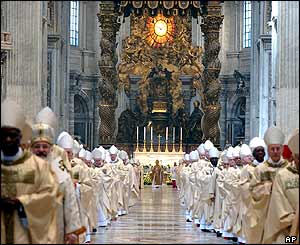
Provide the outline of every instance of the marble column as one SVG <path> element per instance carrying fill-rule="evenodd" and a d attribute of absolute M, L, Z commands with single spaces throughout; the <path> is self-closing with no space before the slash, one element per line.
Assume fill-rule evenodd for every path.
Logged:
<path fill-rule="evenodd" d="M 277 45 L 273 46 L 272 53 L 277 57 L 277 61 L 273 71 L 276 81 L 276 124 L 282 129 L 286 136 L 288 136 L 294 128 L 299 127 L 299 2 L 278 1 L 277 12 L 278 14 L 277 23 L 274 23 L 273 28 L 277 28 Z"/>
<path fill-rule="evenodd" d="M 269 106 L 269 102 L 271 102 L 270 91 L 269 84 L 271 84 L 271 79 L 269 75 L 271 68 L 271 36 L 268 34 L 264 35 L 260 35 L 260 38 L 257 43 L 257 46 L 259 46 L 259 82 L 259 86 L 258 88 L 260 92 L 259 97 L 259 137 L 263 137 L 265 132 L 271 123 L 269 120 L 269 113 L 270 115 Z"/>
<path fill-rule="evenodd" d="M 204 112 L 204 115 L 202 119 L 202 128 L 204 135 L 204 139 L 210 139 L 214 144 L 219 145 L 220 143 L 220 129 L 219 122 L 221 107 L 219 100 L 219 96 L 221 89 L 221 84 L 218 78 L 221 69 L 221 65 L 220 61 L 218 57 L 221 46 L 220 47 L 219 36 L 220 29 L 223 19 L 223 15 L 221 15 L 221 10 L 220 1 L 208 1 L 206 8 L 208 14 L 203 16 L 203 24 L 201 25 L 201 29 L 204 34 L 204 53 L 202 62 L 205 67 L 204 73 L 203 74 L 204 98 L 202 101 L 202 108 Z"/>
<path fill-rule="evenodd" d="M 118 15 L 115 11 L 114 1 L 106 1 L 99 4 L 100 8 L 99 14 L 97 14 L 101 29 L 102 37 L 101 35 L 100 46 L 101 50 L 100 59 L 98 63 L 101 77 L 100 77 L 98 86 L 99 86 L 100 97 L 98 105 L 99 109 L 100 122 L 99 129 L 100 144 L 111 144 L 115 143 L 115 133 L 116 125 L 115 114 L 115 110 L 117 106 L 117 97 L 116 95 L 118 79 L 117 80 L 116 66 L 117 62 L 116 47 L 116 32 L 119 31 L 120 23 L 118 23 Z"/>
<path fill-rule="evenodd" d="M 47 45 L 48 51 L 48 61 L 47 96 L 47 104 L 56 114 L 58 121 L 58 133 L 62 131 L 62 129 L 67 130 L 69 129 L 70 110 L 69 97 L 69 39 L 68 35 L 69 25 L 69 2 L 64 2 L 58 1 L 56 2 L 52 2 L 53 5 L 47 6 L 51 8 L 50 12 L 53 13 L 52 20 L 49 16 L 47 17 L 48 27 L 48 41 Z"/>
<path fill-rule="evenodd" d="M 268 127 L 274 123 L 272 116 L 272 104 L 274 100 L 272 96 L 274 89 L 272 86 L 272 37 L 268 30 L 266 27 L 267 18 L 266 16 L 268 12 L 266 11 L 267 7 L 266 2 L 253 2 L 251 7 L 252 11 L 251 36 L 252 34 L 251 51 L 252 62 L 251 65 L 250 92 L 250 139 L 256 136 L 263 138 L 265 132 Z"/>
<path fill-rule="evenodd" d="M 4 77 L 3 79 L 6 85 L 7 92 L 6 96 L 14 100 L 21 105 L 29 120 L 33 120 L 36 114 L 46 103 L 47 60 L 47 28 L 46 17 L 47 9 L 45 3 L 40 1 L 36 2 L 32 1 L 7 1 L 4 9 L 6 18 L 6 23 L 7 31 L 11 33 L 12 37 L 13 48 L 7 57 Z"/>

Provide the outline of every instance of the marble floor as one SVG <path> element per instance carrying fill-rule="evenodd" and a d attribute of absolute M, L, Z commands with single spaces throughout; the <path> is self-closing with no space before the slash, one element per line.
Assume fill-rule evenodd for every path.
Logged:
<path fill-rule="evenodd" d="M 178 201 L 178 192 L 170 186 L 163 186 L 163 189 L 157 188 L 153 189 L 147 186 L 141 191 L 141 200 L 129 209 L 129 214 L 118 217 L 118 221 L 113 221 L 110 225 L 104 228 L 98 228 L 97 232 L 91 234 L 91 242 L 95 244 L 120 244 L 124 243 L 129 244 L 182 244 L 186 243 L 191 244 L 232 244 L 232 242 L 219 238 L 218 239 L 214 233 L 207 233 L 202 231 L 192 223 L 185 222 L 185 211 Z"/>

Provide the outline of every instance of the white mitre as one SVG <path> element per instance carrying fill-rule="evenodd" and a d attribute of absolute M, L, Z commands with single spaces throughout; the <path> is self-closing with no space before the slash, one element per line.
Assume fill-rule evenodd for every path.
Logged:
<path fill-rule="evenodd" d="M 45 141 L 52 145 L 54 142 L 54 130 L 56 127 L 57 122 L 57 118 L 55 114 L 49 107 L 45 107 L 36 115 L 35 119 L 35 123 L 32 127 L 32 136 L 31 143 L 33 144 L 36 142 L 41 141 Z"/>
<path fill-rule="evenodd" d="M 118 154 L 119 150 L 113 145 L 112 145 L 109 150 L 109 153 L 113 155 Z"/>
<path fill-rule="evenodd" d="M 204 144 L 204 148 L 207 152 L 208 151 L 213 147 L 214 147 L 213 143 L 209 140 L 206 140 Z"/>
<path fill-rule="evenodd" d="M 289 137 L 288 142 L 288 146 L 294 155 L 295 154 L 299 154 L 299 128 L 298 128 L 294 130 Z"/>
<path fill-rule="evenodd" d="M 264 140 L 266 144 L 267 145 L 276 144 L 283 145 L 284 143 L 285 136 L 281 129 L 277 127 L 273 126 L 270 126 L 266 131 L 264 135 Z"/>
<path fill-rule="evenodd" d="M 75 156 L 78 152 L 79 154 L 79 152 L 81 149 L 79 142 L 76 140 L 75 139 L 73 143 L 72 150 L 72 151 Z"/>
<path fill-rule="evenodd" d="M 85 159 L 86 155 L 86 150 L 84 148 L 80 148 L 82 149 L 79 151 L 79 153 L 78 157 L 84 159 Z"/>
<path fill-rule="evenodd" d="M 221 161 L 224 163 L 229 163 L 229 158 L 227 156 L 228 151 L 229 147 L 228 149 L 223 151 L 221 154 Z"/>
<path fill-rule="evenodd" d="M 22 143 L 28 143 L 32 136 L 32 123 L 26 119 L 26 117 L 23 111 L 20 106 L 17 103 L 10 99 L 5 99 L 1 104 L 1 127 L 7 126 L 8 127 L 12 127 L 21 130 L 22 134 L 21 144 Z"/>
<path fill-rule="evenodd" d="M 99 150 L 99 148 L 95 148 L 92 152 L 93 159 L 102 159 L 102 152 L 103 151 Z"/>
<path fill-rule="evenodd" d="M 240 157 L 240 146 L 236 146 L 235 148 L 234 146 L 233 153 L 233 157 Z"/>
<path fill-rule="evenodd" d="M 93 159 L 93 156 L 91 152 L 87 150 L 86 149 L 86 153 L 85 160 L 90 161 Z"/>
<path fill-rule="evenodd" d="M 184 156 L 184 160 L 187 161 L 191 160 L 190 159 L 189 156 L 189 154 L 185 154 Z"/>
<path fill-rule="evenodd" d="M 243 158 L 247 156 L 252 156 L 252 152 L 250 148 L 247 144 L 242 144 L 241 148 L 240 146 L 240 151 L 239 155 L 240 153 L 240 158 Z"/>
<path fill-rule="evenodd" d="M 59 137 L 61 138 L 57 141 L 57 145 L 65 149 L 73 149 L 74 141 L 72 137 L 72 136 L 67 133 L 66 135 L 65 133 L 63 137 Z"/>
<path fill-rule="evenodd" d="M 199 155 L 197 150 L 190 152 L 189 157 L 190 160 L 194 162 L 195 161 L 199 160 Z"/>
<path fill-rule="evenodd" d="M 26 118 L 24 113 L 20 106 L 15 102 L 10 99 L 5 99 L 1 104 L 1 127 L 5 127 L 4 126 L 16 128 L 22 131 L 25 126 L 25 124 Z"/>
<path fill-rule="evenodd" d="M 69 132 L 63 131 L 58 135 L 57 139 L 56 143 L 57 141 L 57 145 L 58 143 L 62 137 L 70 133 L 67 133 Z"/>
<path fill-rule="evenodd" d="M 210 158 L 219 158 L 219 152 L 217 148 L 216 147 L 212 147 L 209 151 L 209 154 Z"/>
<path fill-rule="evenodd" d="M 32 126 L 32 132 L 31 143 L 32 145 L 37 142 L 43 141 L 47 142 L 51 145 L 54 144 L 54 131 L 52 127 L 50 125 L 42 123 L 37 123 L 33 125 Z"/>
<path fill-rule="evenodd" d="M 118 153 L 120 154 L 118 155 L 120 159 L 124 161 L 124 160 L 128 159 L 128 155 L 126 151 L 122 150 Z"/>
<path fill-rule="evenodd" d="M 234 150 L 235 149 L 231 146 L 227 149 L 226 156 L 229 160 L 230 159 L 234 158 L 233 154 Z"/>
<path fill-rule="evenodd" d="M 101 160 L 106 160 L 106 158 L 108 154 L 106 150 L 101 146 L 97 148 L 101 151 L 102 154 L 101 155 Z"/>
<path fill-rule="evenodd" d="M 41 123 L 46 124 L 53 128 L 54 131 L 57 125 L 57 118 L 55 114 L 50 107 L 45 107 L 36 115 L 35 120 L 36 123 Z"/>
<path fill-rule="evenodd" d="M 252 152 L 253 152 L 253 150 L 257 147 L 262 147 L 266 149 L 266 145 L 263 139 L 262 139 L 258 137 L 254 137 L 253 140 L 252 138 L 249 144 L 249 146 Z"/>
<path fill-rule="evenodd" d="M 203 143 L 199 145 L 197 149 L 197 151 L 198 151 L 200 155 L 205 155 L 205 151 L 204 144 Z"/>

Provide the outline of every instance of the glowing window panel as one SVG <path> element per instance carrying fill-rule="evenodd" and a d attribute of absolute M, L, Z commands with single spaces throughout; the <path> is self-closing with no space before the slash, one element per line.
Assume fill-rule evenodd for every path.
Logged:
<path fill-rule="evenodd" d="M 159 14 L 155 17 L 149 17 L 146 24 L 149 31 L 148 35 L 146 39 L 150 46 L 157 47 L 165 46 L 163 45 L 168 42 L 171 43 L 173 42 L 173 38 L 175 30 L 175 28 L 174 17 L 167 18 L 161 14 Z"/>

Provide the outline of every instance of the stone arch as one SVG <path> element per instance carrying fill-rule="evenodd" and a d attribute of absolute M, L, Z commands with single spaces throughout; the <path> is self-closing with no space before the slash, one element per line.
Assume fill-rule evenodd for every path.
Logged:
<path fill-rule="evenodd" d="M 82 92 L 74 95 L 74 135 L 82 144 L 91 145 L 90 138 L 91 135 L 90 118 L 89 114 L 90 110 L 88 104 L 89 106 L 89 100 L 87 96 L 84 92 L 80 91 Z"/>
<path fill-rule="evenodd" d="M 245 130 L 246 110 L 246 97 L 244 96 L 238 96 L 240 97 L 235 97 L 233 103 L 229 103 L 232 105 L 229 111 L 230 113 L 230 119 L 227 126 L 228 128 L 228 137 L 230 140 L 232 145 L 234 145 L 234 146 L 238 144 L 242 141 L 243 143 L 245 140 Z"/>

